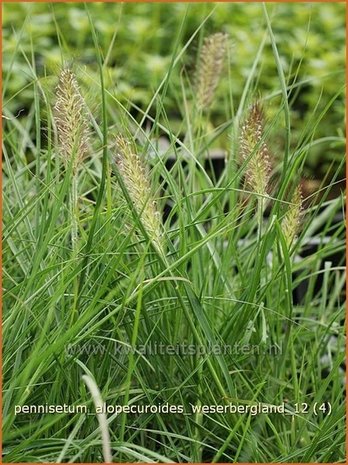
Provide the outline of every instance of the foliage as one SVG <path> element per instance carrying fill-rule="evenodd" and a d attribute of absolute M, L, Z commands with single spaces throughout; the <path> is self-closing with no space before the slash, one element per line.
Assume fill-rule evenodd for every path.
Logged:
<path fill-rule="evenodd" d="M 172 70 L 170 84 L 166 97 L 166 109 L 173 128 L 180 126 L 180 115 L 177 110 L 177 100 L 180 96 L 182 69 L 192 79 L 198 46 L 209 33 L 223 30 L 231 37 L 230 60 L 226 73 L 229 79 L 224 79 L 212 109 L 212 120 L 215 126 L 221 124 L 232 100 L 234 107 L 238 105 L 247 79 L 265 33 L 264 20 L 258 3 L 243 4 L 237 3 L 224 4 L 146 3 L 139 4 L 93 3 L 90 8 L 104 58 L 106 86 L 122 103 L 130 102 L 145 110 L 154 92 L 171 65 L 174 47 L 183 46 L 206 17 L 206 21 L 178 66 Z M 312 123 L 311 109 L 318 103 L 321 112 L 329 100 L 334 97 L 345 81 L 345 5 L 338 3 L 308 3 L 296 5 L 286 3 L 271 5 L 272 24 L 289 89 L 294 140 L 299 140 L 304 126 Z M 88 73 L 81 71 L 81 77 L 90 93 L 90 101 L 94 100 L 95 84 L 98 80 L 94 49 L 87 16 L 82 4 L 63 4 L 17 3 L 4 6 L 4 72 L 11 70 L 13 78 L 7 83 L 10 94 L 18 96 L 6 105 L 15 114 L 23 109 L 28 110 L 31 100 L 30 84 L 34 76 L 28 72 L 24 56 L 19 56 L 13 64 L 13 53 L 20 52 L 30 56 L 33 46 L 36 71 L 41 76 L 46 75 L 48 80 L 59 71 L 62 58 L 88 67 Z M 255 92 L 260 91 L 271 99 L 270 112 L 276 107 L 273 102 L 279 93 L 279 83 L 270 43 L 268 38 L 260 59 L 258 81 L 254 84 Z M 324 151 L 314 146 L 307 160 L 305 174 L 311 177 L 323 179 L 333 159 L 339 164 L 341 154 L 334 141 L 330 142 Z M 344 95 L 335 100 L 325 121 L 319 123 L 316 133 L 318 138 L 344 134 Z M 283 142 L 280 136 L 275 152 L 280 151 Z M 226 140 L 219 143 L 224 149 L 229 145 Z M 172 39 L 177 36 L 179 44 Z M 138 116 L 134 109 L 131 114 Z"/>
<path fill-rule="evenodd" d="M 258 4 L 190 5 L 178 4 L 37 4 L 4 4 L 4 252 L 3 451 L 6 462 L 102 462 L 110 451 L 114 462 L 337 462 L 345 460 L 344 337 L 344 194 L 335 195 L 334 188 L 340 181 L 345 143 L 342 133 L 343 72 L 342 5 Z M 210 109 L 197 107 L 194 90 L 194 63 L 208 34 L 223 29 L 234 42 Z M 88 120 L 89 134 L 77 166 L 74 162 L 81 138 L 68 114 L 57 117 L 53 109 L 60 70 L 72 57 L 79 87 L 78 106 L 84 114 L 73 115 L 81 129 Z M 110 406 L 181 405 L 186 413 L 107 413 L 110 441 L 103 416 L 95 414 L 94 406 L 101 403 L 100 397 Z M 318 163 L 315 153 L 322 154 L 331 168 L 315 193 L 302 199 L 298 185 L 310 163 Z M 287 413 L 251 414 L 192 412 L 192 406 L 266 406 L 283 405 Z M 88 406 L 89 413 L 15 414 L 15 406 L 51 405 Z M 265 125 L 256 111 L 256 135 L 248 137 L 247 151 L 239 152 L 254 97 L 267 108 Z M 257 169 L 267 146 L 278 150 L 268 160 L 262 192 L 250 183 L 250 169 Z M 75 142 L 66 144 L 65 159 L 61 157 L 62 118 L 68 119 Z M 218 172 L 211 156 L 216 147 L 226 149 L 222 169 Z M 309 10 L 313 16 L 308 31 L 308 50 L 304 53 Z M 182 347 L 195 347 L 196 353 L 184 353 Z M 292 84 L 300 61 L 296 90 Z M 298 113 L 303 104 L 309 105 L 304 115 Z"/>

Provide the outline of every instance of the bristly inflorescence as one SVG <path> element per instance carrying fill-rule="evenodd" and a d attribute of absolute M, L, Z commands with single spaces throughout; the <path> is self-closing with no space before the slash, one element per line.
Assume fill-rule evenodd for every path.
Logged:
<path fill-rule="evenodd" d="M 262 195 L 267 195 L 267 190 L 270 174 L 270 153 L 267 145 L 264 139 L 264 111 L 260 103 L 256 102 L 250 108 L 249 113 L 242 126 L 240 136 L 240 150 L 241 156 L 247 163 L 245 178 L 251 190 L 256 193 Z"/>
<path fill-rule="evenodd" d="M 299 184 L 294 191 L 290 202 L 291 202 L 282 222 L 282 230 L 288 246 L 290 247 L 297 235 L 300 224 L 300 221 L 302 209 L 302 192 L 301 187 Z"/>
<path fill-rule="evenodd" d="M 200 52 L 196 75 L 196 95 L 198 108 L 203 109 L 208 108 L 211 104 L 213 100 L 214 94 L 220 79 L 223 70 L 224 60 L 226 54 L 228 42 L 228 34 L 219 32 L 211 35 L 206 38 L 205 39 Z"/>
<path fill-rule="evenodd" d="M 159 251 L 163 252 L 162 229 L 162 225 L 159 212 L 155 201 L 153 197 L 148 173 L 138 155 L 133 145 L 125 138 L 120 135 L 116 137 L 116 150 L 115 161 L 134 206 L 142 221 L 143 225 L 152 241 L 153 241 Z"/>
<path fill-rule="evenodd" d="M 61 71 L 58 84 L 56 90 L 56 102 L 54 108 L 54 116 L 57 129 L 59 146 L 59 152 L 66 166 L 72 163 L 72 168 L 74 174 L 79 166 L 86 155 L 88 144 L 88 125 L 86 117 L 86 109 L 84 100 L 82 96 L 74 73 L 70 69 L 66 68 Z"/>

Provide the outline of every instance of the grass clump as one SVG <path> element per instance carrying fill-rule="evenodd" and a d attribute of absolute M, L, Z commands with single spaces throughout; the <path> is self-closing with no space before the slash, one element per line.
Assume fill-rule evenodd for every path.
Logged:
<path fill-rule="evenodd" d="M 253 49 L 253 61 L 243 79 L 243 90 L 234 97 L 234 58 L 225 53 L 228 39 L 214 28 L 218 8 L 200 14 L 198 24 L 192 28 L 186 14 L 174 19 L 180 24 L 168 45 L 171 59 L 144 106 L 125 93 L 121 96 L 109 62 L 118 44 L 118 29 L 108 41 L 100 31 L 99 18 L 115 6 L 103 3 L 78 9 L 70 4 L 45 9 L 54 15 L 62 74 L 55 92 L 56 76 L 35 60 L 40 38 L 15 35 L 17 46 L 4 81 L 4 252 L 3 451 L 6 463 L 31 462 L 110 462 L 342 462 L 345 456 L 344 339 L 344 197 L 341 191 L 343 158 L 333 164 L 315 189 L 310 190 L 304 172 L 313 150 L 344 152 L 345 141 L 340 130 L 322 138 L 315 130 L 330 117 L 331 108 L 341 100 L 344 89 L 336 86 L 335 97 L 322 90 L 300 130 L 293 131 L 292 119 L 297 118 L 294 92 L 304 89 L 309 79 L 298 68 L 286 69 L 278 46 L 277 9 L 259 5 L 261 39 Z M 74 74 L 63 65 L 71 59 L 72 34 L 64 34 L 65 16 L 78 12 L 91 40 L 89 62 L 74 67 Z M 200 107 L 186 57 L 195 52 L 201 69 L 209 65 Z M 13 95 L 10 81 L 20 63 L 32 80 Z M 58 406 L 69 405 L 67 412 L 42 413 L 36 406 Z M 26 113 L 16 114 L 22 98 L 30 104 Z M 274 84 L 271 89 L 262 85 L 266 70 Z M 121 13 L 119 24 L 123 41 L 126 26 Z M 265 68 L 264 57 L 272 53 L 272 66 Z M 270 110 L 265 127 L 262 107 Z M 325 78 L 336 81 L 339 69 Z M 265 410 L 282 405 L 283 413 Z M 244 414 L 229 410 L 238 405 Z M 210 110 L 220 108 L 218 118 Z M 176 114 L 172 113 L 173 95 Z"/>

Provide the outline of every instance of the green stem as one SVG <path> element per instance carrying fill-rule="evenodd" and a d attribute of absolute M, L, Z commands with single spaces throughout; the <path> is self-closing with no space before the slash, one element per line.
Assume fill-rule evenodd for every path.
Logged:
<path fill-rule="evenodd" d="M 78 224 L 79 220 L 78 201 L 78 177 L 76 173 L 72 173 L 72 181 L 70 197 L 71 224 L 71 235 L 72 257 L 72 263 L 73 267 L 78 255 Z M 76 321 L 77 311 L 78 287 L 79 287 L 78 278 L 76 275 L 73 282 L 73 291 L 74 299 L 71 318 L 71 325 Z"/>
<path fill-rule="evenodd" d="M 203 419 L 203 414 L 197 410 L 197 412 L 195 415 L 195 440 L 198 442 L 195 442 L 195 451 L 196 455 L 195 460 L 198 463 L 202 461 L 202 450 L 200 442 L 201 442 L 200 426 L 202 425 Z M 198 372 L 197 373 L 198 377 L 197 390 L 198 390 L 197 395 L 197 400 L 196 405 L 198 407 L 202 405 L 201 396 L 202 398 L 202 385 L 201 387 L 203 372 L 203 364 L 199 362 Z"/>
<path fill-rule="evenodd" d="M 263 222 L 264 202 L 264 197 L 260 196 L 261 197 L 258 197 L 257 209 L 258 225 L 258 249 L 260 246 L 261 240 L 262 238 L 263 226 Z"/>
<path fill-rule="evenodd" d="M 135 358 L 135 353 L 136 343 L 138 335 L 139 324 L 141 312 L 142 303 L 143 287 L 141 283 L 138 297 L 133 328 L 132 336 L 131 341 L 131 350 L 129 356 L 129 360 L 128 369 L 126 377 L 126 390 L 124 398 L 124 405 L 127 405 L 129 401 L 129 397 L 131 381 L 132 376 L 135 366 L 134 360 Z M 123 412 L 121 420 L 120 441 L 122 443 L 124 439 L 125 428 L 126 424 L 126 420 L 127 414 Z"/>
<path fill-rule="evenodd" d="M 77 175 L 73 173 L 72 178 L 71 195 L 70 199 L 71 217 L 71 241 L 72 245 L 73 257 L 76 258 L 78 246 L 78 198 Z"/>

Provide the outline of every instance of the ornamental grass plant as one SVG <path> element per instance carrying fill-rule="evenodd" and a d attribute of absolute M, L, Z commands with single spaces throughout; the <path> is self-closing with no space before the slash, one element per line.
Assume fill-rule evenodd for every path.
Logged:
<path fill-rule="evenodd" d="M 79 10 L 88 34 L 81 36 L 80 58 L 70 49 L 71 37 L 63 33 L 65 16 L 56 14 L 55 6 L 45 5 L 55 22 L 60 66 L 47 69 L 36 60 L 36 36 L 27 36 L 26 24 L 38 19 L 34 8 L 23 17 L 12 38 L 16 45 L 3 82 L 3 216 L 4 220 L 3 365 L 3 450 L 5 462 L 83 463 L 118 462 L 321 462 L 343 462 L 345 458 L 344 339 L 345 261 L 343 173 L 345 142 L 342 120 L 333 134 L 318 137 L 317 128 L 331 117 L 331 109 L 341 104 L 344 88 L 336 76 L 345 76 L 343 67 L 325 76 L 315 104 L 310 103 L 302 131 L 292 132 L 296 98 L 312 78 L 301 74 L 301 63 L 285 65 L 280 50 L 277 13 L 282 5 L 258 4 L 263 38 L 254 50 L 240 97 L 234 95 L 234 54 L 238 54 L 238 37 L 213 27 L 225 5 L 201 11 L 199 25 L 190 29 L 183 13 L 178 29 L 173 30 L 170 61 L 145 106 L 126 96 L 108 74 L 109 58 L 118 43 L 117 29 L 122 27 L 122 8 L 112 42 L 103 41 L 102 16 L 116 10 L 114 5 L 100 4 L 97 9 L 87 4 Z M 306 171 L 313 149 L 342 153 L 312 191 Z M 10 83 L 18 71 L 30 75 L 30 83 L 13 95 Z M 308 43 L 301 59 L 320 53 L 309 40 L 317 18 L 308 16 Z M 268 71 L 277 85 L 271 90 L 262 88 L 263 77 Z M 166 106 L 169 97 L 176 102 L 176 124 Z M 336 95 L 327 97 L 325 84 L 336 80 Z M 262 65 L 266 53 L 271 55 L 274 67 L 270 70 Z M 52 406 L 53 412 L 40 413 L 38 406 Z M 76 7 L 65 4 L 65 15 L 69 15 Z M 292 4 L 292 8 L 307 12 L 304 5 Z M 238 404 L 245 413 L 230 413 Z M 19 112 L 21 103 L 30 101 L 24 112 Z M 146 51 L 146 41 L 133 44 Z M 88 42 L 88 55 L 83 54 L 84 39 Z M 70 405 L 70 413 L 55 408 Z M 5 39 L 4 55 L 12 45 Z M 118 72 L 127 74 L 127 63 Z M 226 23 L 233 23 L 234 17 L 226 16 Z"/>

